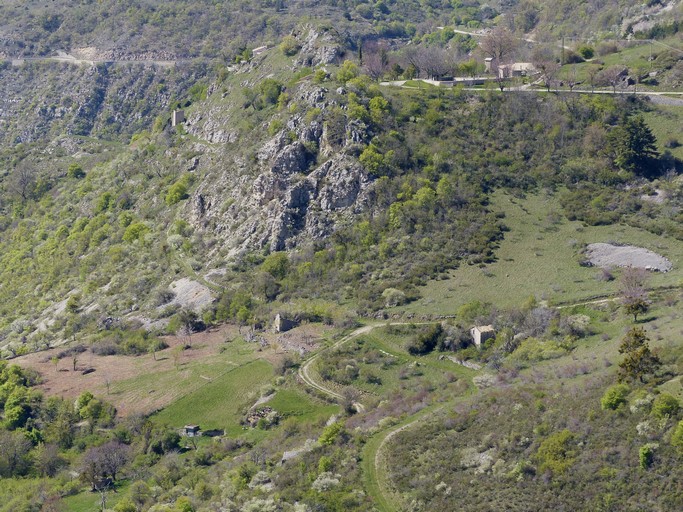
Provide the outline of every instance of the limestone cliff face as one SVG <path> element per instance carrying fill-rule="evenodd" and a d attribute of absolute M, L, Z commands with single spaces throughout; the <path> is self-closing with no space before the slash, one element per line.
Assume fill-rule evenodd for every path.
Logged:
<path fill-rule="evenodd" d="M 285 90 L 298 108 L 294 115 L 278 114 L 284 127 L 272 136 L 266 136 L 268 123 L 247 132 L 236 128 L 245 109 L 235 99 L 235 91 L 222 92 L 224 102 L 213 103 L 211 107 L 191 114 L 185 128 L 193 136 L 200 140 L 196 147 L 200 162 L 188 162 L 188 168 L 199 168 L 205 175 L 186 208 L 185 215 L 194 227 L 218 239 L 233 257 L 244 251 L 267 248 L 273 251 L 292 249 L 305 241 L 325 238 L 368 207 L 373 181 L 357 158 L 359 144 L 369 143 L 371 135 L 364 123 L 348 118 L 344 109 L 344 89 L 334 91 L 305 79 Z M 334 62 L 342 55 L 342 47 L 332 34 L 305 27 L 295 33 L 302 47 L 294 63 L 313 65 Z M 260 78 L 268 77 L 268 67 L 252 62 L 235 71 L 245 75 L 238 83 L 244 87 L 254 87 Z M 320 115 L 306 116 L 313 108 Z M 254 147 L 246 156 L 243 147 Z"/>
<path fill-rule="evenodd" d="M 358 138 L 366 138 L 367 134 L 352 123 L 345 130 L 349 137 L 336 146 L 326 139 L 327 129 L 325 123 L 316 120 L 306 124 L 300 116 L 292 119 L 286 129 L 265 141 L 252 162 L 237 158 L 233 160 L 216 155 L 211 155 L 215 168 L 224 165 L 216 179 L 204 180 L 195 192 L 188 208 L 189 219 L 196 228 L 208 230 L 230 248 L 232 253 L 268 247 L 272 251 L 291 249 L 304 241 L 325 238 L 341 225 L 348 222 L 367 207 L 373 180 L 349 149 L 355 145 Z M 227 208 L 219 206 L 229 204 Z"/>

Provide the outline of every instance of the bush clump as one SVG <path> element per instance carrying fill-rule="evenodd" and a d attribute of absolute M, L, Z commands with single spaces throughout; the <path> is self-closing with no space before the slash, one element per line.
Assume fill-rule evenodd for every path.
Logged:
<path fill-rule="evenodd" d="M 615 410 L 627 402 L 626 398 L 629 392 L 629 387 L 624 384 L 617 384 L 610 387 L 606 390 L 601 399 L 601 406 L 603 410 Z"/>
<path fill-rule="evenodd" d="M 169 189 L 165 197 L 165 201 L 168 206 L 171 206 L 187 198 L 188 196 L 188 189 L 191 184 L 192 180 L 192 175 L 186 174 L 172 185 Z"/>
<path fill-rule="evenodd" d="M 674 417 L 680 411 L 680 402 L 673 396 L 667 393 L 663 393 L 656 397 L 653 403 L 651 412 L 654 417 L 660 419 L 667 417 Z"/>
<path fill-rule="evenodd" d="M 407 351 L 412 355 L 423 355 L 432 352 L 437 346 L 439 342 L 444 336 L 444 330 L 440 323 L 435 325 L 425 332 L 420 334 L 415 338 L 409 341 L 406 346 Z"/>

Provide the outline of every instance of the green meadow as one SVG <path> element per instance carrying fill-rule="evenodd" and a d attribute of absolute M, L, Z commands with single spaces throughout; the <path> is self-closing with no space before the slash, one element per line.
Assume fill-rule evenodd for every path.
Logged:
<path fill-rule="evenodd" d="M 588 226 L 578 221 L 568 221 L 564 219 L 556 198 L 550 194 L 530 195 L 522 199 L 500 191 L 493 197 L 491 209 L 505 212 L 504 222 L 509 229 L 496 252 L 496 262 L 486 265 L 463 265 L 449 273 L 446 278 L 431 281 L 420 290 L 423 298 L 394 310 L 420 314 L 453 314 L 461 305 L 474 301 L 489 302 L 503 308 L 519 306 L 531 296 L 552 304 L 569 304 L 612 295 L 618 290 L 618 280 L 607 282 L 599 279 L 601 272 L 597 267 L 580 267 L 581 251 L 587 244 L 599 242 L 637 245 L 654 251 L 670 259 L 675 267 L 671 272 L 664 274 L 652 274 L 650 282 L 651 287 L 678 285 L 683 281 L 683 243 L 670 237 L 658 236 L 643 230 L 623 225 Z"/>

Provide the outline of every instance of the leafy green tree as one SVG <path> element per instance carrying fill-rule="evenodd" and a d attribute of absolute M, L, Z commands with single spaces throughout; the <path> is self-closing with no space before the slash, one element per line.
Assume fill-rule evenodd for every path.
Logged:
<path fill-rule="evenodd" d="M 633 297 L 624 299 L 624 311 L 628 314 L 633 316 L 634 323 L 636 322 L 639 315 L 647 313 L 649 309 L 649 304 L 644 298 L 640 297 Z"/>
<path fill-rule="evenodd" d="M 128 226 L 124 232 L 122 239 L 128 243 L 132 243 L 138 240 L 142 240 L 144 237 L 151 229 L 141 222 L 134 222 Z"/>
<path fill-rule="evenodd" d="M 667 393 L 662 393 L 656 397 L 653 403 L 651 412 L 653 416 L 659 419 L 662 419 L 666 417 L 674 417 L 680 411 L 680 403 L 678 399 Z"/>
<path fill-rule="evenodd" d="M 540 463 L 540 470 L 548 470 L 555 474 L 559 474 L 563 473 L 571 467 L 574 463 L 578 454 L 575 445 L 575 435 L 570 431 L 566 429 L 552 434 L 541 443 L 537 452 L 537 457 Z"/>
<path fill-rule="evenodd" d="M 624 355 L 624 359 L 619 364 L 618 378 L 620 382 L 624 381 L 639 380 L 643 383 L 645 375 L 653 373 L 660 367 L 661 363 L 659 359 L 650 351 L 648 343 L 649 340 L 643 328 L 637 327 L 633 327 L 628 332 L 622 341 L 619 349 L 619 353 Z"/>
<path fill-rule="evenodd" d="M 416 338 L 409 341 L 406 346 L 407 351 L 412 355 L 421 355 L 429 353 L 434 350 L 445 335 L 442 325 L 439 323 L 431 327 L 425 332 L 419 334 Z"/>
<path fill-rule="evenodd" d="M 594 49 L 593 47 L 586 44 L 582 44 L 584 45 L 579 46 L 577 50 L 578 53 L 585 59 L 592 59 L 594 55 Z"/>
<path fill-rule="evenodd" d="M 72 314 L 73 314 L 77 313 L 80 307 L 80 296 L 78 295 L 71 295 L 67 300 L 66 307 L 66 311 Z"/>
<path fill-rule="evenodd" d="M 342 63 L 342 64 L 336 76 L 338 81 L 344 84 L 350 80 L 357 77 L 359 74 L 359 70 L 357 65 L 351 61 L 347 60 Z"/>
<path fill-rule="evenodd" d="M 279 47 L 283 54 L 287 56 L 292 56 L 299 52 L 300 46 L 298 42 L 294 36 L 289 35 L 284 37 Z"/>
<path fill-rule="evenodd" d="M 269 105 L 273 105 L 277 104 L 280 95 L 283 89 L 283 85 L 275 79 L 269 78 L 261 81 L 257 87 L 257 90 L 260 96 L 261 104 L 262 108 Z"/>
<path fill-rule="evenodd" d="M 268 273 L 277 279 L 283 279 L 287 274 L 289 267 L 289 259 L 286 252 L 273 252 L 266 257 L 261 266 L 262 270 Z"/>
<path fill-rule="evenodd" d="M 328 446 L 333 444 L 336 439 L 343 429 L 343 425 L 340 423 L 333 423 L 325 428 L 322 433 L 319 439 L 320 444 Z"/>
<path fill-rule="evenodd" d="M 683 454 L 683 420 L 678 422 L 678 423 L 671 437 L 670 443 L 677 449 L 680 454 Z"/>
<path fill-rule="evenodd" d="M 373 122 L 377 125 L 381 125 L 383 122 L 389 110 L 389 103 L 386 99 L 381 96 L 376 96 L 370 100 L 369 105 L 370 117 Z"/>
<path fill-rule="evenodd" d="M 629 387 L 624 384 L 618 384 L 608 388 L 603 395 L 601 399 L 601 406 L 603 410 L 616 410 L 621 405 L 626 403 L 626 397 L 629 392 Z"/>
<path fill-rule="evenodd" d="M 165 197 L 165 201 L 168 206 L 171 206 L 187 198 L 188 196 L 188 189 L 191 183 L 192 179 L 191 175 L 185 175 L 173 184 L 169 189 Z"/>

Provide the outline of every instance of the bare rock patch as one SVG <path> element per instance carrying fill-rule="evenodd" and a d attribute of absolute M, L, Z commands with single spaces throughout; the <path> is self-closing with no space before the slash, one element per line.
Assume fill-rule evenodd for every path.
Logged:
<path fill-rule="evenodd" d="M 629 267 L 642 268 L 653 271 L 666 272 L 672 270 L 672 264 L 670 260 L 650 250 L 640 247 L 628 245 L 621 246 L 605 243 L 594 243 L 587 246 L 586 255 L 592 265 L 603 268 L 614 267 Z"/>

